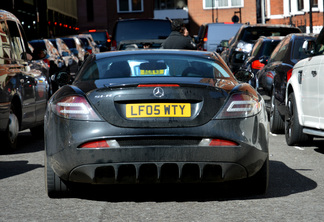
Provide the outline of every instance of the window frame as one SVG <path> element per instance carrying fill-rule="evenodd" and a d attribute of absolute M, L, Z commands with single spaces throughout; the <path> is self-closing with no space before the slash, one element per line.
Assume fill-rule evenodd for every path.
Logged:
<path fill-rule="evenodd" d="M 238 0 L 241 1 L 241 5 L 236 6 L 232 6 L 232 1 L 236 1 L 234 0 L 227 0 L 228 2 L 228 6 L 219 6 L 215 3 L 219 1 L 220 0 L 203 0 L 203 9 L 220 9 L 235 8 L 243 8 L 244 6 L 244 0 Z M 206 4 L 207 2 L 211 2 L 214 1 L 214 7 L 207 7 Z"/>
<path fill-rule="evenodd" d="M 139 0 L 141 4 L 141 10 L 133 10 L 132 7 L 132 1 L 134 0 L 126 0 L 128 1 L 128 5 L 129 7 L 128 11 L 121 11 L 120 8 L 120 0 L 117 0 L 117 13 L 133 13 L 144 12 L 144 0 Z"/>

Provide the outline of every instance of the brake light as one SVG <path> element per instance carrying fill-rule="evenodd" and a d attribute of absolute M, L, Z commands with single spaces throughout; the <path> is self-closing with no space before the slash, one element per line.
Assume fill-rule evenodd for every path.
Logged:
<path fill-rule="evenodd" d="M 82 144 L 77 148 L 116 148 L 120 147 L 119 143 L 116 140 L 112 139 L 110 140 L 104 140 L 90 141 Z"/>
<path fill-rule="evenodd" d="M 237 93 L 238 94 L 233 94 L 228 100 L 221 111 L 217 114 L 216 119 L 237 118 L 244 118 L 249 117 L 255 115 L 261 111 L 262 104 L 261 103 L 256 97 L 249 94 Z"/>
<path fill-rule="evenodd" d="M 79 148 L 108 148 L 109 146 L 106 141 L 107 140 L 102 140 L 98 141 L 93 141 L 82 144 Z"/>
<path fill-rule="evenodd" d="M 200 143 L 199 142 L 199 146 L 219 146 L 217 147 L 222 146 L 238 146 L 239 144 L 233 141 L 221 139 L 213 139 L 205 138 L 207 139 L 202 139 Z"/>
<path fill-rule="evenodd" d="M 69 119 L 88 120 L 101 120 L 84 97 L 80 96 L 68 96 L 64 98 L 51 104 L 51 109 L 53 112 L 61 117 Z"/>
<path fill-rule="evenodd" d="M 49 68 L 50 66 L 50 60 L 47 59 L 43 59 L 43 60 L 48 66 Z"/>
<path fill-rule="evenodd" d="M 117 49 L 117 44 L 116 40 L 113 40 L 111 43 L 111 51 L 116 51 Z"/>
<path fill-rule="evenodd" d="M 89 32 L 96 32 L 98 30 L 95 29 L 91 29 L 93 30 L 89 30 Z"/>
<path fill-rule="evenodd" d="M 207 42 L 208 38 L 207 40 L 207 37 L 204 37 L 203 41 L 206 42 Z"/>
<path fill-rule="evenodd" d="M 266 65 L 262 63 L 258 60 L 256 60 L 252 62 L 251 67 L 253 69 L 261 70 L 261 69 Z"/>
<path fill-rule="evenodd" d="M 294 69 L 290 69 L 289 71 L 288 69 L 287 76 L 287 81 L 291 78 L 292 74 L 292 70 Z"/>

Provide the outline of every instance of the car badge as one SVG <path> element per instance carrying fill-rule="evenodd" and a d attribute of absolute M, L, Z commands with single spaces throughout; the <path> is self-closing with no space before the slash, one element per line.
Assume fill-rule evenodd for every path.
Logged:
<path fill-rule="evenodd" d="M 164 90 L 160 87 L 155 87 L 153 90 L 153 94 L 155 97 L 159 97 L 159 98 L 164 96 Z"/>

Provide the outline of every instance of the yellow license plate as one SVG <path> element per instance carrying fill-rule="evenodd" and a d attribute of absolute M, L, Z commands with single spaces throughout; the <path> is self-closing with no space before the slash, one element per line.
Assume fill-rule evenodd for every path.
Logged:
<path fill-rule="evenodd" d="M 126 117 L 129 118 L 134 118 L 153 117 L 191 117 L 191 104 L 189 103 L 155 103 L 153 104 L 126 104 Z"/>

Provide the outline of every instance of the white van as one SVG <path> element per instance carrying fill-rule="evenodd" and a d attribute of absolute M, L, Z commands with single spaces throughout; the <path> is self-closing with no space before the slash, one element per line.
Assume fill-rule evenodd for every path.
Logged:
<path fill-rule="evenodd" d="M 237 23 L 207 23 L 202 25 L 201 24 L 198 34 L 198 41 L 197 46 L 198 44 L 198 49 L 206 51 L 216 51 L 217 46 L 219 46 L 222 40 L 228 40 L 235 35 L 242 25 L 243 24 Z"/>

